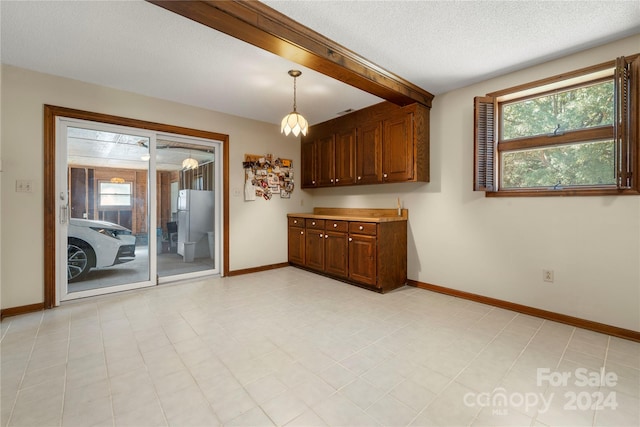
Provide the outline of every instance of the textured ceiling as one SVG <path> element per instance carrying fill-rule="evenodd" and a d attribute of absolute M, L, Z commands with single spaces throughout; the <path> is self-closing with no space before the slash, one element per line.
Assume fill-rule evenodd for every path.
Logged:
<path fill-rule="evenodd" d="M 1 48 L 0 55 L 3 63 L 277 124 L 291 110 L 293 83 L 286 71 L 298 67 L 304 73 L 298 80 L 298 109 L 312 124 L 335 117 L 338 112 L 351 108 L 357 109 L 380 101 L 380 99 L 181 17 L 144 1 L 19 1 L 1 0 L 0 4 Z M 640 1 L 512 1 L 264 1 L 270 6 L 399 76 L 437 95 L 469 84 L 640 32 Z"/>

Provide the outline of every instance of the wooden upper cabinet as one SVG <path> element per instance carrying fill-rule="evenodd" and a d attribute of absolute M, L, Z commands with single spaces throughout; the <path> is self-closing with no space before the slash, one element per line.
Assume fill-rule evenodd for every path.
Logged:
<path fill-rule="evenodd" d="M 404 182 L 413 180 L 414 156 L 413 129 L 413 113 L 401 114 L 395 117 L 383 121 L 383 182 Z"/>
<path fill-rule="evenodd" d="M 352 128 L 336 133 L 335 138 L 335 154 L 334 158 L 335 166 L 335 176 L 334 185 L 351 185 L 356 183 L 356 168 L 355 164 L 356 158 L 356 130 Z"/>
<path fill-rule="evenodd" d="M 335 172 L 334 167 L 334 160 L 335 145 L 334 134 L 319 138 L 316 141 L 317 150 L 316 164 L 317 184 L 319 186 L 329 186 L 333 185 Z"/>
<path fill-rule="evenodd" d="M 311 127 L 308 136 L 303 139 L 302 168 L 310 167 L 314 169 L 315 181 L 304 179 L 306 171 L 303 172 L 303 188 L 345 185 L 402 182 L 429 181 L 429 108 L 417 103 L 403 107 L 384 102 Z M 305 152 L 305 144 L 311 141 L 315 144 L 315 154 Z M 315 158 L 315 164 L 304 159 L 311 155 Z"/>
<path fill-rule="evenodd" d="M 311 188 L 317 186 L 316 167 L 316 145 L 314 140 L 310 142 L 303 142 L 301 146 L 301 180 L 303 188 Z"/>
<path fill-rule="evenodd" d="M 359 126 L 357 130 L 356 153 L 356 182 L 359 184 L 373 184 L 382 182 L 382 121 L 375 121 Z"/>

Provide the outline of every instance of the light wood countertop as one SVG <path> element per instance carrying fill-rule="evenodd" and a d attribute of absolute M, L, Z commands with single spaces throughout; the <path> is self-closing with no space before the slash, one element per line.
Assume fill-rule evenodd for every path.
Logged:
<path fill-rule="evenodd" d="M 301 218 L 350 221 L 371 222 L 378 223 L 385 222 L 404 221 L 408 220 L 408 209 L 400 209 L 401 215 L 398 215 L 398 209 L 378 209 L 356 208 L 314 208 L 313 213 L 290 213 L 286 216 L 293 217 Z"/>

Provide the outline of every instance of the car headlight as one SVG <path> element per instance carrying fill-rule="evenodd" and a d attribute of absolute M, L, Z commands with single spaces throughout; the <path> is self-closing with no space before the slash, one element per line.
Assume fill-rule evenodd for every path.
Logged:
<path fill-rule="evenodd" d="M 118 235 L 118 231 L 116 230 L 111 229 L 94 227 L 89 227 L 93 230 L 101 234 L 117 239 L 119 239 Z"/>

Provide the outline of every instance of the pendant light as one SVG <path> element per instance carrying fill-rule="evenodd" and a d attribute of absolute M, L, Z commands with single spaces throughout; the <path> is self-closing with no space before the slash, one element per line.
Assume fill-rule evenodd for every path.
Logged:
<path fill-rule="evenodd" d="M 198 165 L 198 161 L 195 159 L 191 157 L 191 153 L 189 153 L 189 157 L 187 159 L 183 160 L 182 165 L 183 170 L 197 169 Z"/>
<path fill-rule="evenodd" d="M 296 78 L 300 76 L 302 72 L 298 70 L 289 70 L 288 74 L 294 79 L 294 94 L 293 111 L 283 118 L 281 125 L 281 132 L 288 136 L 291 132 L 297 137 L 301 133 L 306 136 L 308 129 L 308 124 L 305 118 L 296 111 Z"/>

